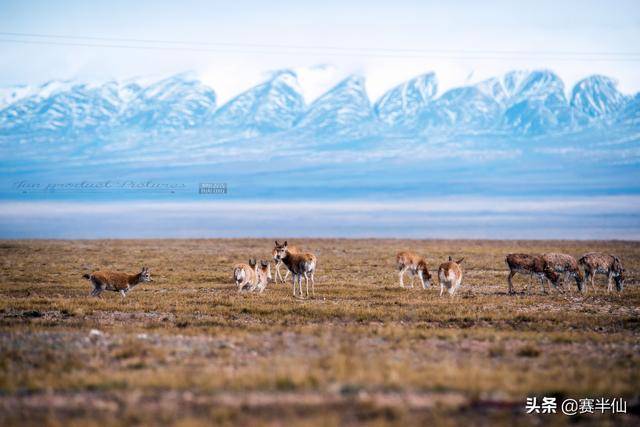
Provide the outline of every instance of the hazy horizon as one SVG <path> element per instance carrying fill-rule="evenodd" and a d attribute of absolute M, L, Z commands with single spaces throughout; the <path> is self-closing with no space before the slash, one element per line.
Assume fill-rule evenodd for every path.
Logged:
<path fill-rule="evenodd" d="M 255 201 L 151 202 L 0 202 L 0 238 L 76 239 L 131 238 L 239 238 L 243 237 L 310 238 L 372 238 L 554 240 L 640 240 L 640 220 L 637 214 L 640 203 L 640 196 L 620 196 L 560 199 L 535 199 L 462 197 L 436 198 L 416 203 L 412 200 L 392 201 L 292 202 Z"/>

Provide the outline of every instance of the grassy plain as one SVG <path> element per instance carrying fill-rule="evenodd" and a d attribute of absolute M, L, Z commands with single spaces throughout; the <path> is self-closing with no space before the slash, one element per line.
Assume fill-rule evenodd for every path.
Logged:
<path fill-rule="evenodd" d="M 265 239 L 219 239 L 207 240 L 0 241 L 0 425 L 224 425 L 543 425 L 638 425 L 640 406 L 640 246 L 639 242 L 322 240 L 302 239 L 290 242 L 317 254 L 316 298 L 293 299 L 290 284 L 270 284 L 264 294 L 238 294 L 231 281 L 232 265 L 252 257 L 269 259 L 273 242 Z M 511 252 L 565 252 L 576 256 L 595 250 L 620 255 L 628 271 L 624 293 L 605 293 L 603 276 L 598 276 L 598 291 L 579 295 L 573 283 L 564 295 L 552 290 L 544 295 L 535 281 L 529 294 L 524 292 L 528 277 L 516 276 L 516 295 L 507 295 L 505 255 Z M 566 398 L 624 397 L 628 401 L 627 415 L 524 415 L 524 399 L 535 396 Z M 155 283 L 139 285 L 123 300 L 118 294 L 106 292 L 99 298 L 89 297 L 90 285 L 81 275 L 100 268 L 136 272 L 143 264 L 150 267 Z M 394 254 L 406 248 L 426 255 L 435 284 L 426 291 L 419 287 L 399 289 Z M 435 270 L 448 256 L 465 257 L 463 287 L 455 298 L 440 297 Z"/>

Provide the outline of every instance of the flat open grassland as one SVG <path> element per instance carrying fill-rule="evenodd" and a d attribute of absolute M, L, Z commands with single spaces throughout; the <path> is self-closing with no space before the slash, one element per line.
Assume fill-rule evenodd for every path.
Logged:
<path fill-rule="evenodd" d="M 238 294 L 231 281 L 232 265 L 252 257 L 270 259 L 272 239 L 220 239 L 208 240 L 0 241 L 0 425 L 80 425 L 163 424 L 187 426 L 212 425 L 475 425 L 565 425 L 638 425 L 640 386 L 640 244 L 628 242 L 499 241 L 288 240 L 319 256 L 315 299 L 293 299 L 290 284 L 270 284 L 264 294 Z M 578 294 L 574 281 L 564 295 L 552 290 L 546 296 L 535 281 L 529 295 L 524 292 L 528 277 L 515 276 L 516 295 L 507 295 L 505 256 L 508 252 L 564 252 L 577 256 L 595 250 L 617 254 L 624 262 L 628 274 L 624 293 L 605 293 L 605 278 L 599 275 L 597 293 Z M 535 396 L 566 398 L 625 397 L 628 402 L 628 415 L 524 415 L 525 398 Z M 90 297 L 90 284 L 80 276 L 99 268 L 134 272 L 147 264 L 155 282 L 138 286 L 124 300 L 116 293 L 106 292 L 99 298 Z M 431 289 L 399 288 L 394 254 L 406 248 L 426 255 L 435 281 Z M 463 287 L 456 297 L 440 296 L 435 270 L 448 256 L 465 257 Z"/>

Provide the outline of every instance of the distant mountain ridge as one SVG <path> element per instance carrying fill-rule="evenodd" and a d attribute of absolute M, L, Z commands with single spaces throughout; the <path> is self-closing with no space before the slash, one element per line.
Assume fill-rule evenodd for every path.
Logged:
<path fill-rule="evenodd" d="M 35 135 L 68 136 L 103 134 L 133 130 L 143 132 L 171 132 L 196 129 L 248 137 L 286 132 L 305 135 L 320 139 L 354 139 L 391 132 L 422 136 L 431 132 L 475 133 L 505 132 L 523 136 L 570 132 L 590 127 L 606 126 L 611 123 L 638 126 L 638 95 L 625 95 L 618 90 L 615 79 L 595 74 L 578 82 L 567 97 L 563 80 L 549 70 L 515 71 L 471 85 L 454 88 L 439 94 L 437 76 L 433 73 L 423 74 L 392 88 L 373 102 L 369 99 L 362 76 L 350 75 L 310 104 L 306 105 L 294 70 L 282 70 L 272 74 L 266 81 L 241 93 L 222 105 L 218 105 L 215 91 L 190 74 L 180 74 L 152 83 L 110 81 L 98 86 L 74 82 L 48 82 L 38 87 L 20 86 L 0 89 L 0 135 L 6 138 Z"/>

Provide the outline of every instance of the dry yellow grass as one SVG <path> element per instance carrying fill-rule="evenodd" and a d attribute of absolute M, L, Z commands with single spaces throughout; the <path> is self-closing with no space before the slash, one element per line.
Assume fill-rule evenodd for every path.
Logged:
<path fill-rule="evenodd" d="M 293 243 L 318 255 L 317 298 L 301 300 L 291 297 L 291 284 L 269 284 L 264 294 L 238 294 L 231 280 L 231 265 L 255 257 L 269 260 L 273 241 L 261 239 L 85 241 L 3 241 L 0 249 L 0 424 L 105 425 L 152 423 L 183 425 L 238 424 L 271 425 L 343 425 L 347 423 L 372 425 L 493 424 L 569 423 L 568 417 L 529 417 L 522 414 L 527 396 L 592 397 L 624 397 L 637 404 L 640 379 L 640 317 L 638 279 L 640 244 L 620 242 L 414 241 L 384 240 L 297 240 Z M 530 295 L 523 292 L 528 278 L 516 276 L 517 295 L 507 295 L 505 255 L 510 252 L 566 252 L 576 256 L 594 250 L 615 253 L 623 259 L 628 274 L 624 293 L 605 293 L 603 276 L 598 276 L 598 293 L 578 294 L 573 283 L 570 293 L 543 295 L 535 282 Z M 439 287 L 400 289 L 394 263 L 395 253 L 405 248 L 426 255 L 432 272 L 449 256 L 465 257 L 463 287 L 455 298 L 438 297 Z M 89 297 L 90 284 L 80 276 L 97 268 L 135 272 L 148 264 L 155 282 L 138 286 L 123 301 L 117 293 L 104 292 L 101 298 Z M 605 417 L 593 415 L 580 418 L 577 422 L 594 425 L 632 425 L 638 422 L 636 415 Z M 90 336 L 90 329 L 98 329 L 103 334 Z"/>

